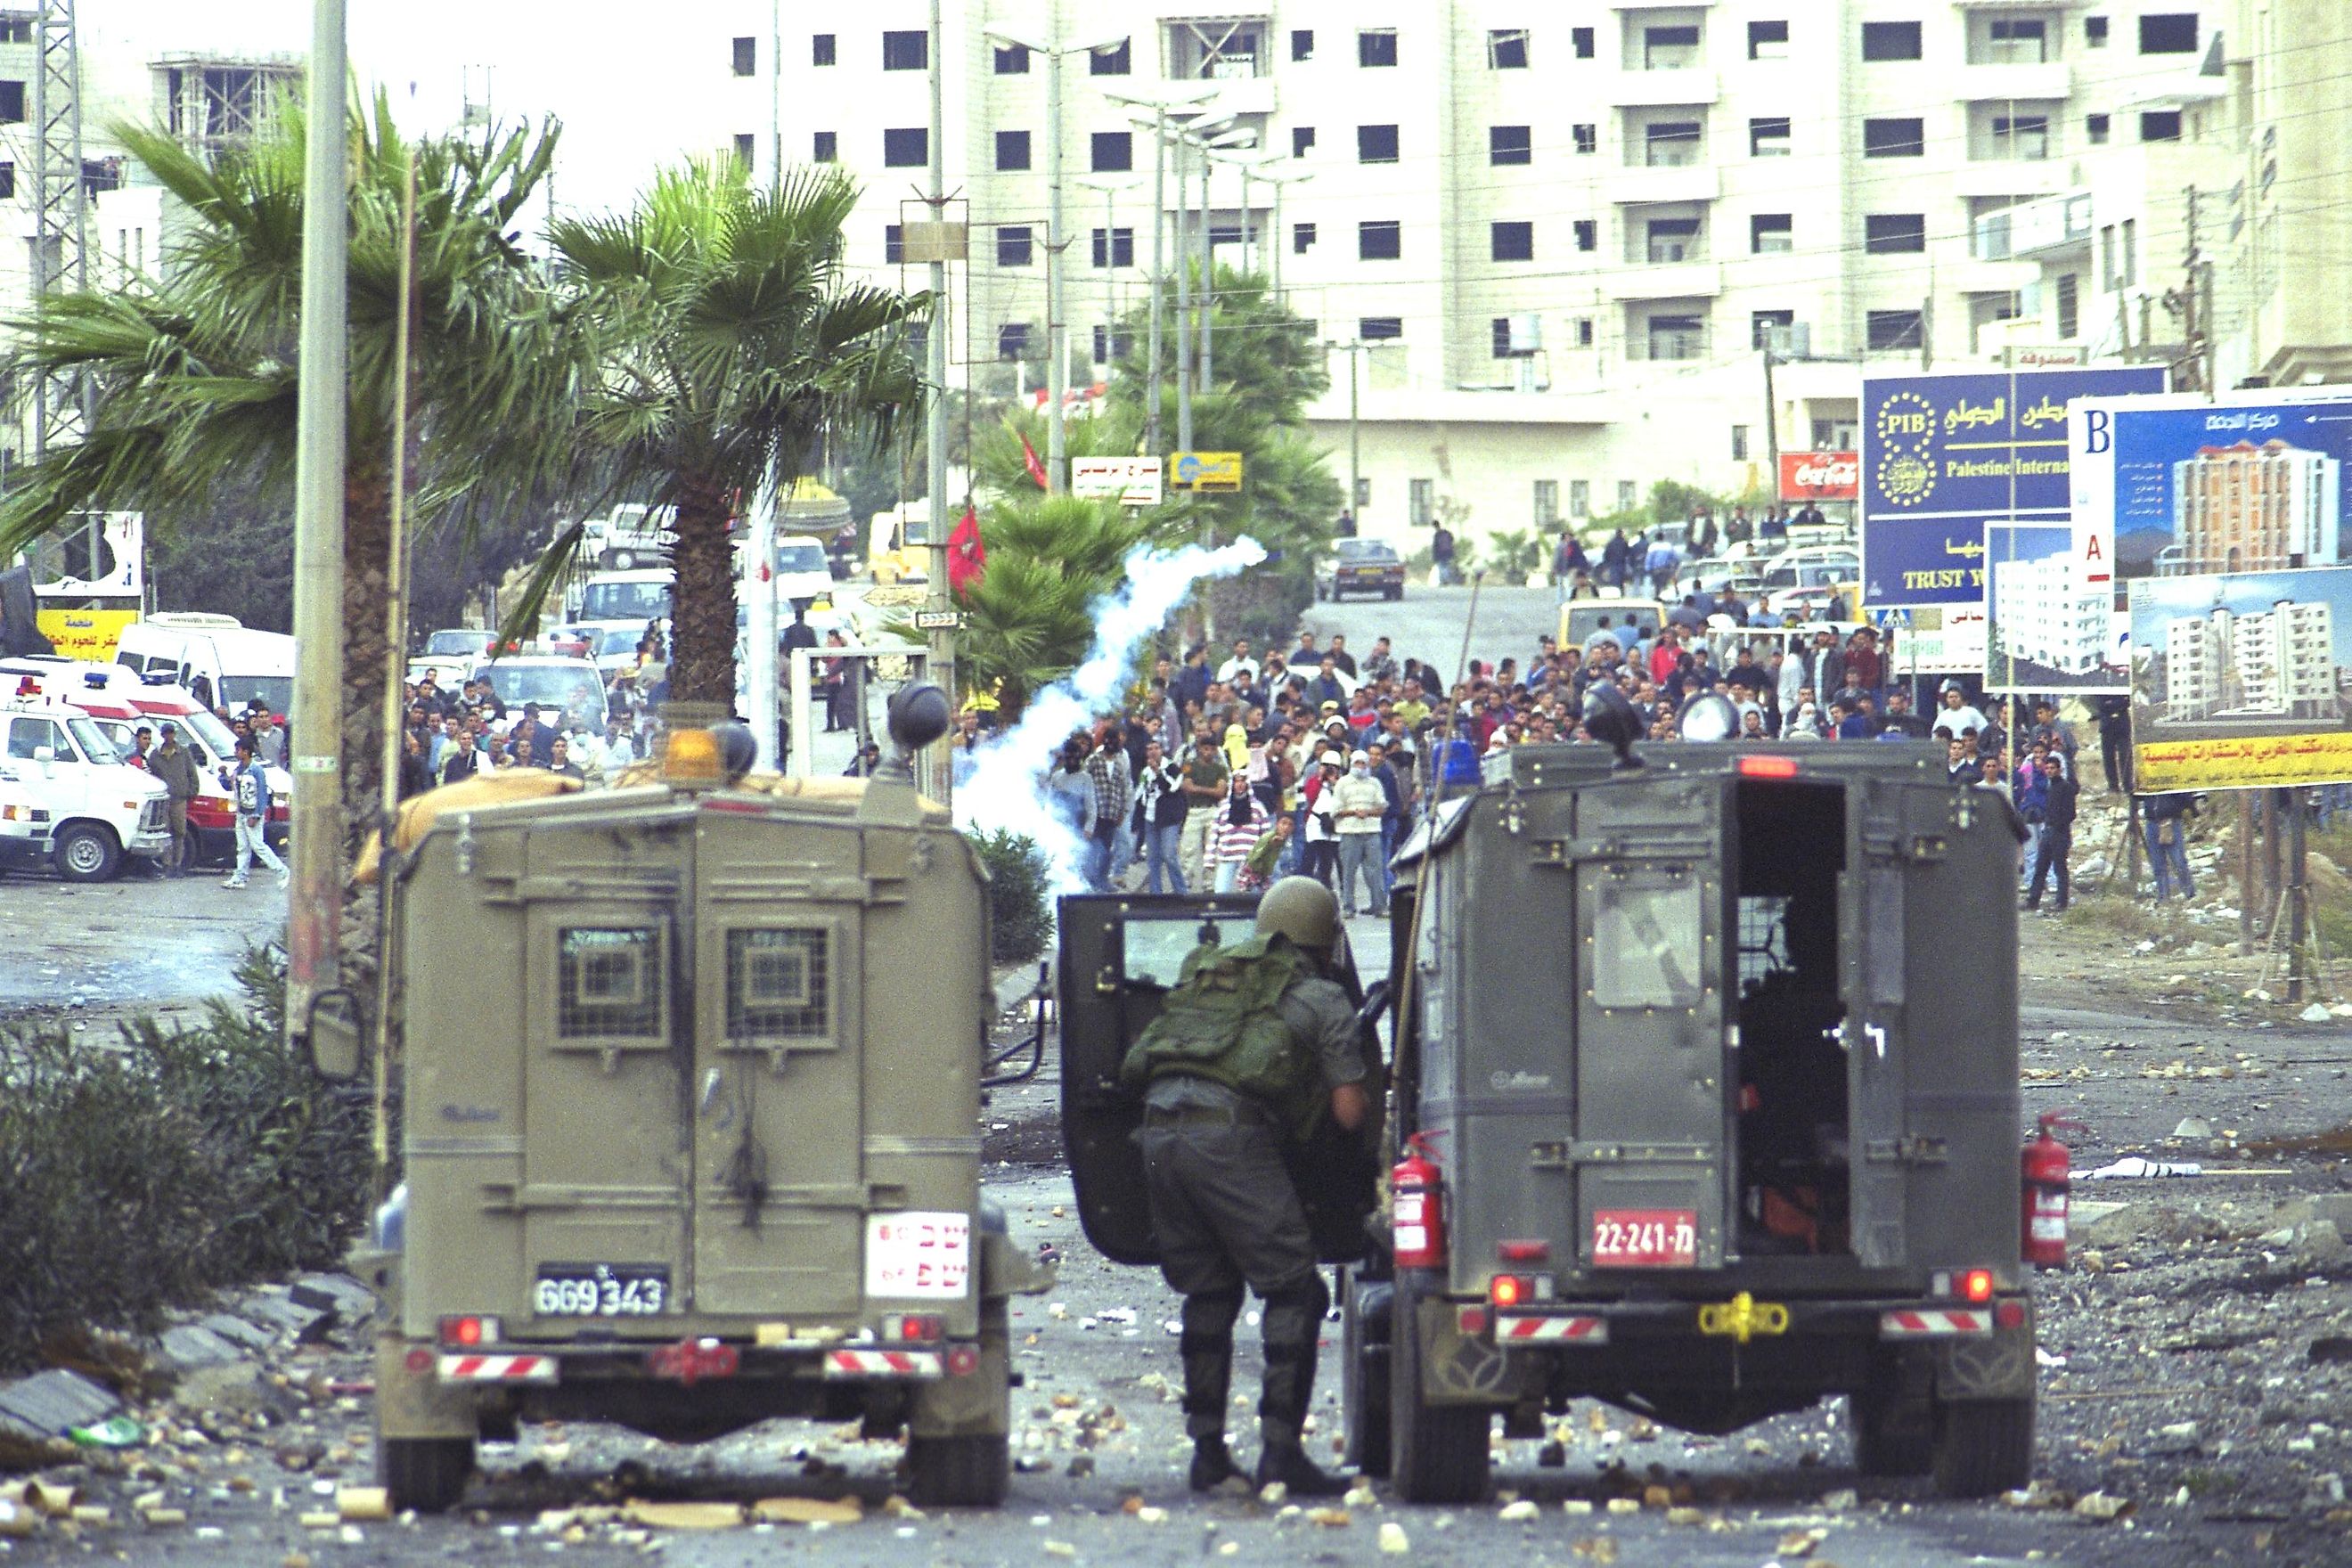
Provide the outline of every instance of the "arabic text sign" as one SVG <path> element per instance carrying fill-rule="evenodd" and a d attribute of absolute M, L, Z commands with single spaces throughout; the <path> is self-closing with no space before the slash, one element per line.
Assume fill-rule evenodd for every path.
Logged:
<path fill-rule="evenodd" d="M 2352 568 L 2320 568 L 2284 572 L 2144 577 L 2130 581 L 2133 739 L 2143 787 L 2152 790 L 2295 786 L 2352 782 L 2352 713 L 2347 713 L 2346 689 L 2352 674 Z"/>
<path fill-rule="evenodd" d="M 1857 497 L 1860 459 L 1855 452 L 1782 452 L 1779 458 L 1779 497 L 1784 500 L 1853 500 Z"/>
<path fill-rule="evenodd" d="M 1981 566 L 1982 529 L 1987 521 L 2066 516 L 2069 507 L 2066 405 L 2071 398 L 2161 391 L 2164 373 L 2159 366 L 2097 370 L 2053 370 L 1870 377 L 1864 382 L 1860 479 L 1865 606 L 1981 604 L 1985 586 Z"/>
<path fill-rule="evenodd" d="M 1157 506 L 1163 500 L 1163 463 L 1159 457 L 1085 457 L 1071 458 L 1071 494 L 1080 500 L 1110 500 L 1124 506 Z"/>
<path fill-rule="evenodd" d="M 100 664 L 111 663 L 123 628 L 140 620 L 138 610 L 38 608 L 35 619 L 39 632 L 49 639 L 58 658 Z"/>

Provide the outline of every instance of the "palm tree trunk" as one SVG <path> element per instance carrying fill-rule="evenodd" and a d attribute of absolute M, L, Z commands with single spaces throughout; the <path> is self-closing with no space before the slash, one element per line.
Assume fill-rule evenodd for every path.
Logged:
<path fill-rule="evenodd" d="M 376 826 L 380 816 L 386 670 L 389 657 L 390 477 L 378 465 L 353 466 L 346 476 L 343 578 L 343 705 L 340 775 L 343 826 L 342 869 L 347 873 L 367 832 Z"/>
<path fill-rule="evenodd" d="M 735 700 L 736 585 L 732 545 L 728 533 L 729 510 L 725 492 L 707 480 L 683 480 L 677 492 L 673 561 L 675 574 L 673 637 L 668 679 L 671 700 L 723 705 L 731 713 Z"/>

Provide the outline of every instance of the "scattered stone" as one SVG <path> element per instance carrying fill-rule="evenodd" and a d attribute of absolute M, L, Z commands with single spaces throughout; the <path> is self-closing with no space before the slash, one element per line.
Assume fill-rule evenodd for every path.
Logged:
<path fill-rule="evenodd" d="M 1499 1511 L 1498 1518 L 1505 1521 L 1513 1522 L 1535 1520 L 1539 1512 L 1538 1504 L 1530 1500 L 1522 1499 L 1507 1503 Z"/>
<path fill-rule="evenodd" d="M 1641 1501 L 1637 1499 L 1627 1497 L 1612 1497 L 1607 1500 L 1606 1509 L 1610 1514 L 1637 1514 L 1641 1509 Z"/>
<path fill-rule="evenodd" d="M 2127 1515 L 2136 1507 L 2132 1501 L 2099 1491 L 2085 1494 L 2075 1501 L 2072 1511 L 2078 1517 L 2099 1522 L 2108 1522 Z"/>
<path fill-rule="evenodd" d="M 2210 1139 L 2212 1135 L 2212 1127 L 2210 1121 L 2200 1116 L 2191 1115 L 2181 1119 L 2173 1130 L 2171 1136 L 2176 1139 L 2191 1140 Z"/>
<path fill-rule="evenodd" d="M 1369 1508 L 1376 1505 L 1376 1494 L 1368 1483 L 1359 1480 L 1346 1494 L 1341 1501 L 1349 1508 Z"/>
<path fill-rule="evenodd" d="M 1666 1510 L 1665 1521 L 1668 1525 L 1687 1527 L 1700 1524 L 1706 1519 L 1703 1510 L 1695 1507 L 1683 1506 L 1672 1508 Z"/>
<path fill-rule="evenodd" d="M 1826 1512 L 1836 1513 L 1850 1511 L 1859 1506 L 1859 1492 L 1853 1489 L 1840 1489 L 1825 1494 L 1821 1500 L 1821 1506 Z"/>
<path fill-rule="evenodd" d="M 95 1382 L 68 1371 L 53 1368 L 0 1387 L 0 1427 L 14 1426 L 22 1436 L 44 1440 L 63 1436 L 74 1427 L 94 1426 L 122 1407 L 113 1394 Z"/>
<path fill-rule="evenodd" d="M 347 1326 L 359 1323 L 373 1314 L 377 1301 L 373 1292 L 347 1276 L 316 1273 L 300 1277 L 289 1287 L 289 1295 L 293 1303 L 326 1313 L 340 1325 Z"/>
<path fill-rule="evenodd" d="M 751 1506 L 752 1518 L 759 1522 L 837 1525 L 857 1523 L 863 1517 L 862 1503 L 854 1495 L 838 1500 L 781 1497 L 761 1500 Z"/>
<path fill-rule="evenodd" d="M 340 1519 L 346 1521 L 374 1522 L 388 1521 L 392 1516 L 389 1496 L 385 1489 L 375 1487 L 343 1488 L 337 1493 L 337 1509 Z"/>
<path fill-rule="evenodd" d="M 198 1320 L 197 1326 L 249 1352 L 266 1352 L 273 1347 L 277 1337 L 269 1331 L 230 1313 L 211 1313 Z"/>
<path fill-rule="evenodd" d="M 173 1395 L 176 1404 L 192 1412 L 249 1414 L 271 1407 L 285 1397 L 265 1383 L 260 1366 L 244 1359 L 234 1359 L 225 1363 L 202 1365 L 181 1378 Z"/>
<path fill-rule="evenodd" d="M 2311 1023 L 2325 1023 L 2329 1021 L 2334 1016 L 2326 1005 L 2315 1002 L 2305 1008 L 2297 1016 L 2299 1020 Z"/>
<path fill-rule="evenodd" d="M 209 1329 L 196 1324 L 184 1324 L 166 1330 L 161 1337 L 154 1358 L 160 1369 L 167 1373 L 185 1373 L 205 1367 L 222 1365 L 240 1360 L 244 1353 L 237 1344 Z"/>
<path fill-rule="evenodd" d="M 1612 1563 L 1618 1560 L 1619 1548 L 1615 1538 L 1608 1536 L 1599 1536 L 1577 1540 L 1571 1546 L 1571 1552 L 1575 1556 L 1599 1563 Z"/>
<path fill-rule="evenodd" d="M 654 1529 L 686 1530 L 712 1530 L 734 1528 L 743 1523 L 743 1511 L 737 1504 L 714 1502 L 653 1502 L 632 1499 L 625 1503 L 623 1514 L 630 1522 Z"/>
<path fill-rule="evenodd" d="M 1799 1558 L 1811 1555 L 1816 1546 L 1826 1538 L 1827 1531 L 1819 1529 L 1791 1531 L 1781 1537 L 1776 1548 L 1777 1555 L 1785 1558 Z"/>
<path fill-rule="evenodd" d="M 1340 1528 L 1352 1525 L 1352 1514 L 1345 1508 L 1324 1508 L 1307 1511 L 1307 1517 L 1310 1522 L 1324 1528 Z"/>
<path fill-rule="evenodd" d="M 1146 1505 L 1138 1507 L 1134 1511 L 1134 1516 L 1139 1523 L 1150 1525 L 1164 1524 L 1169 1517 L 1168 1510 L 1160 1507 Z"/>
<path fill-rule="evenodd" d="M 1382 1554 L 1400 1556 L 1409 1554 L 1412 1543 L 1402 1525 L 1394 1521 L 1385 1521 L 1381 1524 L 1378 1533 L 1378 1548 Z"/>

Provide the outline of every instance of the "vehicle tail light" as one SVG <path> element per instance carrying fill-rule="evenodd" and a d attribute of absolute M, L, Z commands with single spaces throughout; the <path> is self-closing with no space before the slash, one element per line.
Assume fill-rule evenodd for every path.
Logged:
<path fill-rule="evenodd" d="M 1489 1300 L 1496 1309 L 1507 1310 L 1523 1305 L 1533 1297 L 1531 1283 L 1522 1277 L 1500 1273 L 1491 1279 L 1489 1289 Z"/>
<path fill-rule="evenodd" d="M 433 1352 L 419 1346 L 411 1348 L 405 1355 L 404 1364 L 410 1373 L 421 1374 L 433 1369 L 435 1362 Z"/>
<path fill-rule="evenodd" d="M 1764 755 L 1748 755 L 1737 759 L 1737 771 L 1743 776 L 1775 779 L 1790 779 L 1798 776 L 1799 765 L 1794 757 Z"/>
<path fill-rule="evenodd" d="M 950 1375 L 959 1377 L 970 1375 L 978 1370 L 981 1360 L 979 1346 L 965 1342 L 953 1345 L 948 1349 L 945 1359 L 945 1367 Z"/>
<path fill-rule="evenodd" d="M 1990 1301 L 1994 1294 L 1995 1279 L 1991 1269 L 1976 1268 L 1966 1271 L 1959 1279 L 1959 1295 L 1971 1303 L 1980 1304 Z"/>
<path fill-rule="evenodd" d="M 904 1342 L 930 1342 L 945 1338 L 944 1320 L 938 1315 L 919 1314 L 894 1315 L 885 1316 L 882 1321 L 881 1337 L 886 1341 Z"/>
<path fill-rule="evenodd" d="M 468 1349 L 497 1342 L 501 1337 L 501 1321 L 495 1316 L 451 1315 L 442 1317 L 438 1322 L 438 1336 L 444 1346 Z"/>
<path fill-rule="evenodd" d="M 1548 1240 L 1538 1239 L 1501 1240 L 1497 1246 L 1498 1259 L 1504 1262 L 1544 1262 L 1549 1260 L 1549 1244 Z"/>

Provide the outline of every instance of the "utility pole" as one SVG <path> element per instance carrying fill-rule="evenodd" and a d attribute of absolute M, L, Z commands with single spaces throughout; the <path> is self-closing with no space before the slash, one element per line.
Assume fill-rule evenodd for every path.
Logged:
<path fill-rule="evenodd" d="M 341 794 L 340 770 L 343 705 L 343 496 L 347 410 L 347 195 L 343 126 L 347 68 L 345 0 L 314 0 L 306 101 L 310 106 L 304 191 L 291 626 L 298 654 L 291 710 L 290 906 L 288 936 L 289 984 L 285 1015 L 290 1038 L 308 1036 L 313 1000 L 337 984 L 341 903 Z"/>
<path fill-rule="evenodd" d="M 1358 371 L 1359 356 L 1370 347 L 1360 339 L 1342 342 L 1327 339 L 1325 345 L 1327 352 L 1345 352 L 1349 357 L 1349 484 L 1345 510 L 1357 520 L 1359 532 L 1362 531 L 1363 521 L 1359 506 L 1360 492 L 1360 393 Z"/>
<path fill-rule="evenodd" d="M 1190 176 L 1186 155 L 1190 142 L 1180 133 L 1174 145 L 1177 163 L 1178 199 L 1175 234 L 1176 267 L 1176 314 L 1175 324 L 1178 434 L 1177 451 L 1192 450 L 1192 341 L 1189 321 L 1190 289 L 1188 279 L 1191 264 L 1188 233 L 1191 214 L 1189 202 Z"/>
<path fill-rule="evenodd" d="M 929 0 L 929 213 L 933 226 L 928 281 L 933 307 L 925 335 L 929 362 L 930 403 L 927 430 L 928 545 L 929 607 L 936 611 L 951 610 L 947 547 L 949 493 L 947 404 L 948 353 L 945 305 L 948 295 L 948 268 L 940 236 L 944 231 L 946 205 L 941 0 Z M 956 703 L 956 637 L 951 625 L 931 629 L 927 674 L 947 693 L 951 706 Z M 944 805 L 951 805 L 950 742 L 944 738 L 934 747 L 928 773 L 928 792 Z"/>
<path fill-rule="evenodd" d="M 1265 173 L 1263 177 L 1273 185 L 1272 222 L 1273 231 L 1271 253 L 1270 285 L 1276 300 L 1287 307 L 1282 279 L 1283 256 L 1290 242 L 1283 215 L 1283 198 L 1286 186 L 1313 178 L 1311 171 L 1293 168 L 1278 173 Z"/>
<path fill-rule="evenodd" d="M 1051 403 L 1047 474 L 1049 494 L 1061 495 L 1066 487 L 1066 389 L 1068 360 L 1066 299 L 1066 238 L 1064 212 L 1063 55 L 1058 0 L 1049 3 L 1048 94 L 1049 185 L 1048 239 L 1048 342 L 1050 356 L 1048 393 Z"/>
<path fill-rule="evenodd" d="M 1114 341 L 1118 308 L 1116 227 L 1116 198 L 1118 193 L 1135 188 L 1131 182 L 1079 179 L 1076 183 L 1104 196 L 1103 258 L 1104 278 L 1104 336 L 1102 359 L 1107 370 L 1115 356 Z"/>
<path fill-rule="evenodd" d="M 1779 501 L 1779 447 L 1777 432 L 1777 402 L 1774 375 L 1776 357 L 1769 335 L 1772 329 L 1769 327 L 1762 354 L 1764 402 L 1764 430 L 1768 471 L 1771 478 L 1773 500 Z"/>
<path fill-rule="evenodd" d="M 36 225 L 31 277 L 36 314 L 45 310 L 50 293 L 60 289 L 87 290 L 87 186 L 84 181 L 77 16 L 73 0 L 42 0 L 36 26 L 33 120 Z M 86 374 L 39 377 L 33 387 L 36 403 L 31 432 L 34 456 L 38 459 L 51 444 L 70 445 L 81 440 L 89 428 L 92 386 Z M 92 520 L 91 571 L 96 572 L 96 521 Z"/>
<path fill-rule="evenodd" d="M 1217 299 L 1213 251 L 1213 220 L 1211 202 L 1213 159 L 1205 138 L 1201 148 L 1201 286 L 1197 318 L 1200 336 L 1199 390 L 1205 395 L 1213 395 L 1213 316 Z"/>

